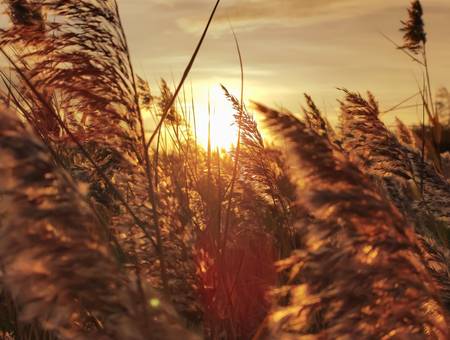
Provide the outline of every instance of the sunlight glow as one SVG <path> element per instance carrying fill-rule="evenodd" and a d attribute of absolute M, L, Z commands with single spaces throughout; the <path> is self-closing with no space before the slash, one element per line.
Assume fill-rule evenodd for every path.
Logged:
<path fill-rule="evenodd" d="M 229 101 L 225 96 L 220 86 L 215 86 L 210 91 L 209 97 L 210 107 L 208 111 L 208 105 L 196 108 L 196 131 L 198 143 L 206 149 L 208 146 L 208 133 L 209 117 L 210 115 L 211 143 L 211 148 L 214 150 L 218 148 L 228 150 L 237 143 L 238 132 L 238 128 L 235 122 L 234 117 L 235 111 Z"/>

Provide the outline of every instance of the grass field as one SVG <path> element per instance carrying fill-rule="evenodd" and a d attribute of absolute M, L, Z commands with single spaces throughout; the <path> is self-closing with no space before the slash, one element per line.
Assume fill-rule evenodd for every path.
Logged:
<path fill-rule="evenodd" d="M 231 94 L 225 86 L 214 88 L 216 114 L 210 105 L 199 115 L 187 80 L 220 1 L 218 1 L 181 80 L 174 87 L 162 80 L 159 89 L 150 89 L 148 82 L 134 71 L 117 4 L 114 0 L 10 0 L 2 2 L 11 24 L 0 32 L 2 61 L 0 95 L 0 335 L 5 339 L 448 339 L 450 335 L 450 94 L 444 87 L 435 94 L 429 67 L 423 8 L 418 0 L 412 2 L 401 25 L 403 40 L 393 45 L 424 75 L 417 86 L 422 122 L 412 127 L 398 120 L 395 130 L 385 126 L 376 98 L 371 94 L 341 88 L 339 125 L 330 124 L 308 94 L 303 95 L 303 112 L 298 114 L 247 100 L 243 86 L 245 71 L 241 60 L 242 92 Z M 241 50 L 236 37 L 236 53 L 241 59 Z M 230 119 L 216 113 L 232 111 Z M 403 109 L 404 102 L 391 110 Z"/>

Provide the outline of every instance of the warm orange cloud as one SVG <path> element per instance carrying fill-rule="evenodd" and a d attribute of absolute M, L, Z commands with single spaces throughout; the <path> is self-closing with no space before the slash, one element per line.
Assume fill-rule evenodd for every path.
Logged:
<path fill-rule="evenodd" d="M 395 8 L 405 8 L 410 1 L 400 0 L 290 0 L 230 0 L 222 2 L 222 9 L 217 15 L 216 20 L 222 28 L 229 29 L 229 22 L 236 26 L 245 29 L 253 29 L 271 24 L 293 26 L 302 26 L 314 23 L 318 21 L 325 21 L 349 18 L 366 14 L 380 9 Z M 176 9 L 192 9 L 194 14 L 195 8 L 204 8 L 211 3 L 205 0 L 189 1 L 171 0 L 166 6 Z M 185 29 L 192 32 L 199 28 L 204 22 L 204 18 L 196 13 L 189 17 L 180 18 L 178 22 Z M 450 3 L 446 0 L 429 0 L 424 2 L 429 8 L 430 6 L 450 9 Z"/>

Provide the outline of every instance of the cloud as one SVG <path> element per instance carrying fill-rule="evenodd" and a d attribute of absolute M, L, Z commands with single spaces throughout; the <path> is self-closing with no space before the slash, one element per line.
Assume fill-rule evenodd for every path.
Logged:
<path fill-rule="evenodd" d="M 224 2 L 216 15 L 214 26 L 215 33 L 225 30 L 229 31 L 229 23 L 241 30 L 253 30 L 274 25 L 292 27 L 297 27 L 356 17 L 373 13 L 390 8 L 406 8 L 410 1 L 405 0 L 333 0 L 235 0 Z M 206 18 L 199 16 L 193 11 L 191 16 L 176 20 L 180 27 L 187 32 L 197 32 L 204 26 Z M 202 13 L 211 2 L 203 0 L 189 1 L 189 7 L 186 2 L 176 4 L 178 0 L 170 0 L 170 5 L 186 9 L 190 7 L 195 11 L 203 7 Z M 431 8 L 436 6 L 449 8 L 448 0 L 428 0 L 424 5 Z"/>
<path fill-rule="evenodd" d="M 242 2 L 232 7 L 227 8 L 232 15 L 233 19 L 238 21 L 265 20 L 277 20 L 282 19 L 295 21 L 306 18 L 322 16 L 333 16 L 337 14 L 341 14 L 348 10 L 353 10 L 360 1 L 350 0 L 308 0 L 304 1 L 294 0 L 275 1 L 271 0 L 249 0 L 251 1 Z M 224 11 L 218 17 L 219 20 L 224 19 Z M 365 6 L 359 6 L 360 8 L 367 7 L 367 2 Z"/>
<path fill-rule="evenodd" d="M 252 30 L 275 24 L 278 26 L 298 26 L 311 24 L 320 21 L 335 20 L 367 13 L 375 8 L 378 3 L 379 6 L 379 0 L 366 0 L 363 2 L 359 0 L 255 0 L 240 1 L 236 0 L 233 2 L 229 2 L 221 7 L 216 16 L 214 30 L 229 29 L 229 22 L 241 29 L 248 29 Z M 205 19 L 195 15 L 192 17 L 178 20 L 179 25 L 186 31 L 198 31 L 200 25 L 204 25 Z M 204 2 L 199 1 L 197 5 Z"/>

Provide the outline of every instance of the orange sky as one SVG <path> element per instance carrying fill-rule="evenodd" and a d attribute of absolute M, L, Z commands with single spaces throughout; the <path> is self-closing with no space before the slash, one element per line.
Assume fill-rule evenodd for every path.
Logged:
<path fill-rule="evenodd" d="M 380 31 L 400 42 L 401 35 L 398 31 L 401 19 L 405 18 L 409 0 L 223 0 L 204 46 L 199 55 L 190 78 L 196 91 L 197 100 L 206 100 L 206 87 L 222 83 L 237 91 L 239 82 L 239 65 L 230 27 L 231 22 L 237 33 L 244 58 L 247 99 L 258 100 L 270 105 L 281 105 L 297 112 L 301 102 L 301 93 L 309 92 L 331 119 L 335 119 L 338 106 L 336 99 L 341 94 L 334 88 L 343 87 L 360 91 L 371 90 L 377 97 L 382 108 L 387 109 L 417 91 L 416 77 L 421 78 L 416 66 L 381 36 Z M 138 72 L 155 85 L 158 78 L 165 77 L 169 82 L 178 81 L 184 68 L 187 63 L 215 0 L 119 0 L 133 55 Z M 426 28 L 429 39 L 428 49 L 434 88 L 449 84 L 450 48 L 450 2 L 446 0 L 423 0 Z M 415 109 L 398 111 L 387 116 L 387 121 L 391 121 L 396 115 L 407 121 L 415 120 L 418 116 Z"/>

